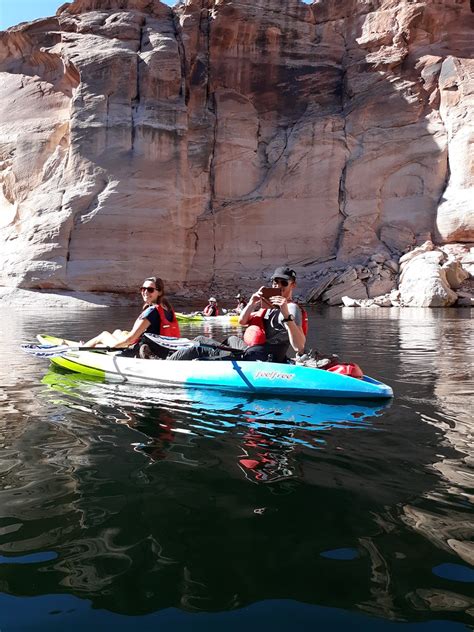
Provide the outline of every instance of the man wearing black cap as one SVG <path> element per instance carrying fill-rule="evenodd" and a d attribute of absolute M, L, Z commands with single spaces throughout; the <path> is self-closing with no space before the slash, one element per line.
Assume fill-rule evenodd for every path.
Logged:
<path fill-rule="evenodd" d="M 239 323 L 247 326 L 243 340 L 235 336 L 230 336 L 225 343 L 228 347 L 224 350 L 222 344 L 215 340 L 200 336 L 195 339 L 196 345 L 178 350 L 168 356 L 167 360 L 189 360 L 201 358 L 223 359 L 232 357 L 232 351 L 238 349 L 241 354 L 241 359 L 247 361 L 261 361 L 286 362 L 286 354 L 290 346 L 298 353 L 303 353 L 306 339 L 302 326 L 303 318 L 301 309 L 293 302 L 292 295 L 293 289 L 296 285 L 296 272 L 288 267 L 279 267 L 274 272 L 271 279 L 273 288 L 280 288 L 281 294 L 267 298 L 263 296 L 264 285 L 252 295 L 239 316 Z M 256 309 L 259 304 L 261 309 Z"/>
<path fill-rule="evenodd" d="M 286 354 L 290 346 L 298 353 L 303 353 L 306 339 L 302 326 L 303 320 L 301 309 L 293 302 L 292 295 L 293 290 L 296 285 L 296 271 L 286 266 L 276 268 L 271 278 L 273 288 L 281 289 L 281 294 L 265 298 L 263 294 L 264 286 L 252 295 L 248 303 L 242 311 L 239 318 L 239 323 L 244 326 L 249 326 L 244 336 L 244 341 L 251 347 L 246 353 L 246 359 L 271 360 L 275 362 L 285 362 Z M 256 310 L 259 303 L 260 309 Z"/>

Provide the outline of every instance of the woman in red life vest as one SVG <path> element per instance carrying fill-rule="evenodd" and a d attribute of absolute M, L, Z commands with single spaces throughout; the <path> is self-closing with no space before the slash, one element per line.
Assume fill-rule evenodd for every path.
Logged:
<path fill-rule="evenodd" d="M 207 305 L 203 310 L 203 315 L 209 317 L 219 316 L 219 311 L 216 298 L 212 297 L 210 297 Z"/>
<path fill-rule="evenodd" d="M 138 342 L 140 338 L 145 332 L 175 337 L 180 337 L 179 326 L 173 308 L 165 296 L 164 284 L 161 278 L 153 276 L 145 279 L 140 290 L 144 303 L 141 313 L 130 331 L 116 330 L 112 333 L 105 331 L 87 342 L 83 346 L 94 347 L 100 345 L 112 347 L 126 348 Z"/>
<path fill-rule="evenodd" d="M 272 276 L 272 288 L 280 288 L 282 294 L 265 299 L 263 295 L 264 286 L 251 296 L 250 300 L 241 313 L 239 319 L 239 324 L 247 327 L 244 336 L 244 341 L 250 348 L 245 352 L 246 359 L 267 360 L 269 359 L 274 362 L 285 362 L 287 350 L 291 347 L 296 353 L 303 353 L 306 339 L 306 323 L 303 319 L 303 313 L 300 307 L 293 301 L 292 294 L 296 284 L 296 272 L 289 267 L 283 266 L 276 269 Z"/>

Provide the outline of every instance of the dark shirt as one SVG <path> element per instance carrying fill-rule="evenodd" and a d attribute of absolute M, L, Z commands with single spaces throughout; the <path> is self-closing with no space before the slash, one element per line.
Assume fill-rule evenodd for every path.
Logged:
<path fill-rule="evenodd" d="M 264 326 L 267 340 L 263 348 L 263 355 L 271 357 L 273 362 L 286 362 L 286 355 L 290 345 L 288 332 L 283 322 L 283 315 L 278 307 L 271 309 L 267 309 L 264 316 Z M 301 311 L 295 303 L 290 303 L 288 306 L 289 312 L 293 317 L 297 325 L 301 326 L 302 320 Z M 255 359 L 267 359 L 267 357 L 257 358 Z"/>
<path fill-rule="evenodd" d="M 284 317 L 279 308 L 275 308 L 271 309 L 267 309 L 264 316 L 264 326 L 268 344 L 274 344 L 289 343 L 288 331 L 284 325 L 283 320 Z M 293 316 L 295 322 L 298 326 L 302 326 L 302 320 L 301 311 L 295 303 L 289 303 L 288 306 L 289 313 Z"/>

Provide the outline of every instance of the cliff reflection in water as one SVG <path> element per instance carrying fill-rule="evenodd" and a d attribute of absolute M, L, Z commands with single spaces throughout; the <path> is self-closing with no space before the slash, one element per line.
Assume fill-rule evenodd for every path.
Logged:
<path fill-rule="evenodd" d="M 165 389 L 155 392 L 130 386 L 107 384 L 50 371 L 36 395 L 16 392 L 7 443 L 8 459 L 1 460 L 7 486 L 1 491 L 0 553 L 3 557 L 1 590 L 12 595 L 40 595 L 68 593 L 91 600 L 94 607 L 134 615 L 174 606 L 191 611 L 221 611 L 268 599 L 286 599 L 367 612 L 383 617 L 412 620 L 440 618 L 470 622 L 473 605 L 472 584 L 446 581 L 431 570 L 447 563 L 467 564 L 454 540 L 465 545 L 468 539 L 468 463 L 465 458 L 468 436 L 467 409 L 460 406 L 464 391 L 452 387 L 467 331 L 457 321 L 436 316 L 428 321 L 428 309 L 419 320 L 411 309 L 408 318 L 388 318 L 381 324 L 379 315 L 353 320 L 317 321 L 318 332 L 337 352 L 336 342 L 351 338 L 351 358 L 394 387 L 397 399 L 383 410 L 380 404 L 289 401 L 250 398 L 206 392 Z M 52 553 L 39 563 L 14 563 L 35 552 Z M 441 337 L 448 341 L 455 333 L 461 340 L 443 351 Z M 391 353 L 389 363 L 381 352 L 382 346 Z"/>
<path fill-rule="evenodd" d="M 464 335 L 460 335 L 457 319 L 439 318 L 437 312 L 419 310 L 420 321 L 400 322 L 400 334 L 401 350 L 410 349 L 411 353 L 402 353 L 402 362 L 408 372 L 415 366 L 426 365 L 425 370 L 432 382 L 440 413 L 431 412 L 422 414 L 422 420 L 443 432 L 443 443 L 453 446 L 457 453 L 450 458 L 443 458 L 433 463 L 433 468 L 441 474 L 435 487 L 427 491 L 425 496 L 404 506 L 404 519 L 409 526 L 439 547 L 460 557 L 455 562 L 474 566 L 474 523 L 472 509 L 474 499 L 473 490 L 473 456 L 472 452 L 474 423 L 472 400 L 474 389 L 474 379 L 472 349 L 472 320 L 466 322 Z M 472 591 L 469 600 L 453 590 L 439 589 L 419 589 L 409 596 L 416 607 L 423 608 L 427 606 L 439 611 L 461 611 L 473 606 Z M 413 353 L 414 339 L 418 345 L 418 353 Z M 418 374 L 418 378 L 426 379 L 427 375 Z"/>

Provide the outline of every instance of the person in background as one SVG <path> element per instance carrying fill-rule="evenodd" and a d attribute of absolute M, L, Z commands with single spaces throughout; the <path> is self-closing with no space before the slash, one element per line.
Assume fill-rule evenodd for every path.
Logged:
<path fill-rule="evenodd" d="M 217 301 L 215 297 L 210 297 L 208 303 L 205 308 L 204 308 L 202 313 L 204 316 L 211 317 L 218 316 L 219 314 L 219 309 L 217 305 Z"/>
<path fill-rule="evenodd" d="M 179 325 L 173 308 L 165 296 L 164 284 L 161 278 L 154 276 L 145 279 L 140 290 L 144 303 L 142 310 L 130 331 L 116 330 L 112 333 L 104 331 L 85 343 L 85 347 L 95 347 L 101 345 L 117 348 L 126 348 L 139 343 L 141 337 L 145 332 L 175 337 L 180 337 Z M 147 357 L 144 355 L 140 354 L 140 357 Z M 139 353 L 138 347 L 135 352 Z"/>
<path fill-rule="evenodd" d="M 234 310 L 237 314 L 240 314 L 241 312 L 245 307 L 247 303 L 247 301 L 240 292 L 236 295 L 237 302 L 238 301 L 236 306 Z"/>

